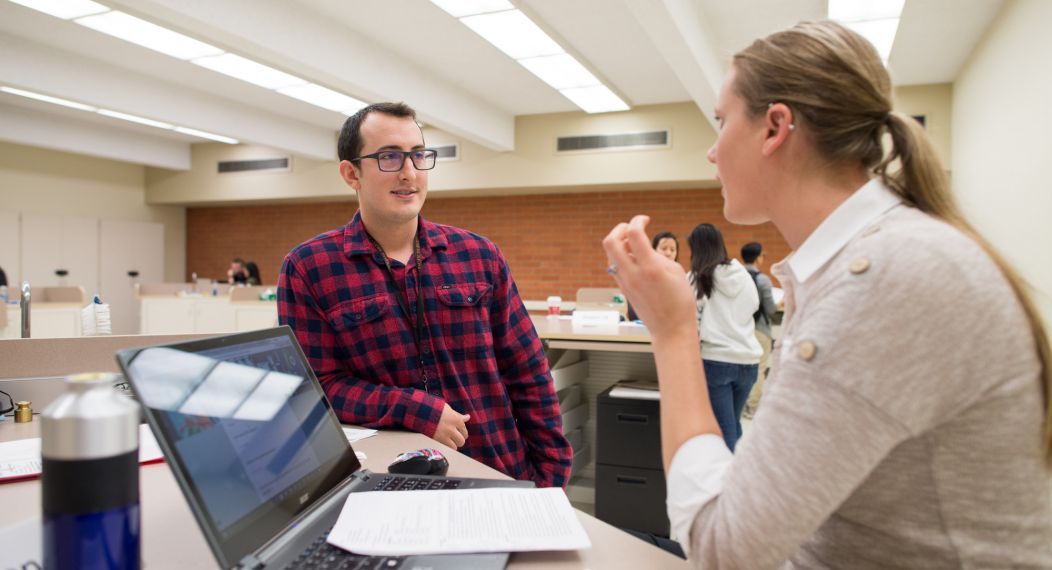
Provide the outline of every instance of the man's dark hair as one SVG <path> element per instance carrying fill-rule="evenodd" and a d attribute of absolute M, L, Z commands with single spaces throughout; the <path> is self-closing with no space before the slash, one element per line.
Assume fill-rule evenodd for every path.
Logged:
<path fill-rule="evenodd" d="M 232 259 L 232 262 L 235 263 L 241 264 L 243 267 L 245 263 L 243 259 L 239 257 L 236 257 Z"/>
<path fill-rule="evenodd" d="M 750 242 L 741 247 L 741 257 L 745 264 L 753 264 L 758 257 L 762 254 L 762 245 L 758 242 Z"/>
<path fill-rule="evenodd" d="M 363 143 L 360 131 L 361 125 L 370 113 L 376 112 L 402 118 L 412 118 L 415 122 L 416 118 L 415 110 L 403 102 L 394 103 L 390 102 L 383 102 L 369 105 L 359 110 L 348 118 L 343 125 L 338 140 L 337 148 L 339 161 L 351 160 L 359 156 L 362 150 Z"/>

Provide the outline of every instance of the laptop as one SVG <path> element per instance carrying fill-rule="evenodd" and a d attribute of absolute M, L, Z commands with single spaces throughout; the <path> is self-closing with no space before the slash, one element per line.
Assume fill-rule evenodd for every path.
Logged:
<path fill-rule="evenodd" d="M 281 327 L 159 346 L 122 350 L 116 355 L 120 365 L 216 559 L 222 568 L 252 569 L 302 567 L 412 569 L 504 569 L 508 553 L 393 557 L 354 555 L 324 542 L 350 493 L 395 490 L 533 486 L 533 482 L 430 476 L 392 476 L 363 469 L 290 328 Z"/>

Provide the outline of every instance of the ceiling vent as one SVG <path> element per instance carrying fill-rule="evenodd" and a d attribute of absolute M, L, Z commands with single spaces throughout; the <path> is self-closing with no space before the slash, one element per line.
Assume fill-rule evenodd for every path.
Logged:
<path fill-rule="evenodd" d="M 268 172 L 291 171 L 291 157 L 283 157 L 278 158 L 220 161 L 217 164 L 217 173 L 222 174 L 250 172 Z"/>
<path fill-rule="evenodd" d="M 437 160 L 442 161 L 452 161 L 459 160 L 459 144 L 447 144 L 445 145 L 440 145 L 429 147 L 437 151 Z"/>
<path fill-rule="evenodd" d="M 557 138 L 557 152 L 599 151 L 606 150 L 617 150 L 670 147 L 670 131 L 666 130 L 643 132 L 561 137 Z"/>

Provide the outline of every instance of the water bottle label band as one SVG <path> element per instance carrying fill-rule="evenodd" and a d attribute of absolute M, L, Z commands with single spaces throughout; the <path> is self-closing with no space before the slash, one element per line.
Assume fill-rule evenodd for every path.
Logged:
<path fill-rule="evenodd" d="M 42 458 L 41 484 L 42 488 L 42 509 L 45 514 L 76 514 L 97 513 L 139 503 L 139 471 L 138 450 L 124 454 L 100 459 L 69 460 Z"/>

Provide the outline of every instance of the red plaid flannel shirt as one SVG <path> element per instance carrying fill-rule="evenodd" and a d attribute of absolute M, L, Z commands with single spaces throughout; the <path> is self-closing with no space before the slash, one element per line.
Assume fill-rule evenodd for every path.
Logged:
<path fill-rule="evenodd" d="M 290 325 L 342 422 L 378 428 L 404 428 L 433 437 L 445 403 L 470 417 L 466 444 L 460 451 L 516 479 L 533 480 L 540 486 L 566 486 L 573 454 L 562 430 L 560 411 L 548 365 L 541 344 L 502 255 L 494 244 L 470 232 L 420 219 L 419 232 L 423 276 L 418 276 L 414 258 L 406 265 L 390 260 L 398 285 L 407 296 L 410 313 L 417 313 L 417 278 L 424 298 L 425 321 L 418 355 L 412 329 L 398 301 L 398 293 L 379 252 L 368 237 L 358 213 L 347 226 L 319 235 L 293 249 L 285 258 L 278 283 L 279 322 Z"/>

